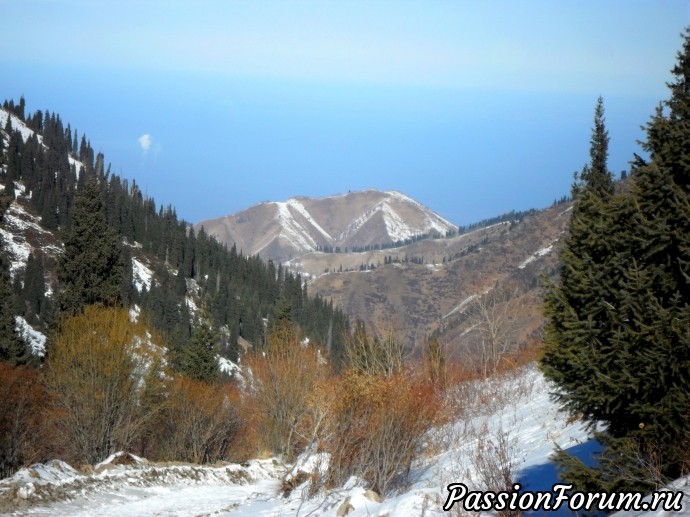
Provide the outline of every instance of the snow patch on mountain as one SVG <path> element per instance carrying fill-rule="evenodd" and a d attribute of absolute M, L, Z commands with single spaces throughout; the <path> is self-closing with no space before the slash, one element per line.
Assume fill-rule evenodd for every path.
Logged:
<path fill-rule="evenodd" d="M 30 137 L 34 135 L 34 131 L 27 127 L 25 123 L 19 119 L 16 115 L 9 113 L 5 109 L 0 109 L 0 129 L 4 130 L 8 118 L 12 119 L 11 120 L 12 130 L 18 130 L 20 133 L 24 142 Z M 38 135 L 38 139 L 39 143 L 43 142 L 42 136 Z"/>
<path fill-rule="evenodd" d="M 333 240 L 329 233 L 324 230 L 315 220 L 304 206 L 304 205 L 297 200 L 293 198 L 294 199 L 289 199 L 286 203 L 288 206 L 294 209 L 299 213 L 318 231 L 326 238 L 329 240 Z"/>
<path fill-rule="evenodd" d="M 276 218 L 281 226 L 281 230 L 280 235 L 287 238 L 301 249 L 305 251 L 312 251 L 316 249 L 317 244 L 302 225 L 298 223 L 289 211 L 289 202 L 275 202 L 273 203 L 277 208 Z"/>
<path fill-rule="evenodd" d="M 557 238 L 549 244 L 549 245 L 545 247 L 540 249 L 522 262 L 518 267 L 518 269 L 523 269 L 529 264 L 537 259 L 546 255 L 552 252 L 555 244 L 558 240 Z"/>
<path fill-rule="evenodd" d="M 454 230 L 458 228 L 449 221 L 435 213 L 429 211 L 429 209 L 417 201 L 398 191 L 392 190 L 386 192 L 386 194 L 393 198 L 409 204 L 417 208 L 424 213 L 431 214 L 426 216 L 426 228 L 423 232 L 427 232 L 432 230 L 444 235 L 450 230 Z"/>
<path fill-rule="evenodd" d="M 9 264 L 10 275 L 13 280 L 17 270 L 25 268 L 32 248 L 23 237 L 0 226 L 0 237 L 3 242 L 3 248 L 8 254 L 10 259 Z M 15 220 L 11 220 L 12 215 L 9 210 L 5 215 L 5 225 L 10 227 Z"/>
<path fill-rule="evenodd" d="M 150 290 L 153 273 L 147 266 L 136 258 L 132 258 L 132 263 L 133 283 L 138 292 L 142 292 L 143 289 Z"/>
<path fill-rule="evenodd" d="M 29 345 L 32 355 L 39 357 L 45 356 L 46 348 L 45 346 L 47 338 L 44 334 L 36 330 L 21 316 L 15 316 L 15 328 L 17 332 L 28 345 Z"/>

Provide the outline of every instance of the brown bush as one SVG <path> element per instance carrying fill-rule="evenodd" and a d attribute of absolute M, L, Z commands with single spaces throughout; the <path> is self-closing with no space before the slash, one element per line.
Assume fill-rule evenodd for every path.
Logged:
<path fill-rule="evenodd" d="M 298 331 L 286 323 L 277 327 L 269 336 L 267 351 L 248 357 L 247 362 L 251 374 L 249 399 L 248 404 L 253 408 L 250 426 L 259 431 L 260 436 L 258 446 L 265 451 L 280 454 L 289 460 L 308 446 L 313 438 L 307 430 L 309 426 L 306 422 L 313 419 L 310 398 L 317 381 L 327 375 L 328 368 L 324 365 L 319 364 L 319 357 L 314 347 L 301 344 Z"/>
<path fill-rule="evenodd" d="M 164 380 L 162 350 L 148 344 L 149 333 L 143 325 L 131 322 L 127 309 L 87 306 L 82 314 L 70 317 L 61 322 L 45 364 L 44 384 L 51 401 L 50 414 L 58 416 L 53 422 L 57 440 L 65 449 L 68 460 L 83 463 L 94 463 L 119 450 L 128 449 L 147 432 L 156 416 L 159 406 L 158 402 Z"/>
<path fill-rule="evenodd" d="M 160 432 L 156 437 L 159 459 L 170 460 L 179 460 L 196 463 L 213 463 L 219 460 L 228 459 L 231 444 L 241 426 L 238 408 L 239 397 L 236 388 L 229 384 L 210 384 L 184 377 L 178 377 L 171 382 L 162 413 Z"/>
<path fill-rule="evenodd" d="M 40 455 L 39 446 L 42 442 L 38 439 L 40 416 L 45 398 L 40 381 L 38 370 L 10 365 L 6 363 L 0 363 L 0 479 L 11 475 L 20 468 L 39 459 Z"/>
<path fill-rule="evenodd" d="M 343 377 L 337 387 L 339 396 L 330 419 L 330 427 L 323 448 L 331 454 L 328 476 L 329 483 L 334 486 L 342 485 L 352 474 L 360 477 L 373 489 L 383 495 L 408 484 L 412 462 L 422 453 L 422 444 L 428 431 L 433 427 L 441 423 L 443 416 L 441 398 L 437 389 L 424 379 L 424 375 L 405 372 L 386 377 L 348 372 Z"/>

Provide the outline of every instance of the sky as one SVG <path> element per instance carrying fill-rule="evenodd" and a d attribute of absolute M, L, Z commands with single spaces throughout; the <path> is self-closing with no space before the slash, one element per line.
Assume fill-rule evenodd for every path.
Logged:
<path fill-rule="evenodd" d="M 370 188 L 402 191 L 456 224 L 467 224 L 514 209 L 542 208 L 569 192 L 574 173 L 587 162 L 594 108 L 599 95 L 604 99 L 610 142 L 609 168 L 617 174 L 627 168 L 657 103 L 669 97 L 667 87 L 685 26 L 690 24 L 690 0 L 467 1 L 403 0 L 298 1 L 166 0 L 1 0 L 3 46 L 0 62 L 0 98 L 18 100 L 23 94 L 29 110 L 50 110 L 88 137 L 94 149 L 104 153 L 114 172 L 137 183 L 159 203 L 176 207 L 178 215 L 191 223 L 236 212 L 263 201 L 281 201 L 293 196 L 325 196 Z"/>

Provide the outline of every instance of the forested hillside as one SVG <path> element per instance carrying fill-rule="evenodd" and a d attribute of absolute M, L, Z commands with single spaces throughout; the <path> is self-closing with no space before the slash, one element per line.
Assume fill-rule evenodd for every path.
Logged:
<path fill-rule="evenodd" d="M 117 235 L 117 252 L 121 255 L 122 273 L 117 296 L 125 306 L 137 305 L 153 326 L 165 335 L 170 346 L 185 347 L 191 340 L 194 326 L 192 312 L 197 312 L 213 330 L 218 351 L 236 360 L 238 337 L 260 346 L 278 314 L 289 317 L 313 341 L 321 343 L 337 357 L 348 325 L 346 316 L 319 298 L 309 296 L 301 278 L 283 270 L 282 266 L 243 255 L 234 248 L 229 250 L 201 230 L 197 234 L 189 224 L 179 218 L 172 206 L 158 206 L 152 197 L 145 196 L 137 184 L 112 173 L 102 153 L 95 153 L 88 138 L 62 121 L 60 115 L 48 111 L 27 113 L 23 97 L 18 103 L 10 100 L 3 103 L 4 126 L 0 131 L 0 183 L 3 187 L 0 213 L 4 213 L 14 201 L 19 208 L 40 217 L 40 226 L 63 241 L 72 237 L 73 229 L 89 215 L 77 210 L 75 201 L 90 182 L 97 186 L 97 209 L 106 226 Z M 67 289 L 56 270 L 68 268 L 67 257 L 48 256 L 37 241 L 25 262 L 13 264 L 11 277 L 3 271 L 3 289 L 13 293 L 13 300 L 3 298 L 2 317 L 9 321 L 12 315 L 22 316 L 37 330 L 49 334 L 65 306 L 57 302 Z M 133 258 L 153 270 L 153 280 L 146 286 L 138 285 L 133 277 Z M 72 269 L 77 271 L 102 253 L 102 242 L 84 242 L 88 251 Z M 6 360 L 11 355 L 3 349 L 1 355 Z M 9 280 L 15 288 L 8 290 Z"/>

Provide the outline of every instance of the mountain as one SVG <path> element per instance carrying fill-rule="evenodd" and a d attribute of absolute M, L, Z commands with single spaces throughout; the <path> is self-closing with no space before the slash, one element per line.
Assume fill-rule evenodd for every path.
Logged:
<path fill-rule="evenodd" d="M 568 200 L 544 209 L 512 214 L 493 224 L 482 224 L 471 231 L 464 231 L 446 238 L 421 240 L 396 248 L 354 253 L 330 253 L 312 252 L 287 263 L 287 267 L 310 278 L 309 290 L 340 307 L 354 320 L 362 320 L 369 327 L 384 332 L 392 330 L 404 338 L 411 347 L 424 345 L 429 336 L 437 336 L 444 343 L 451 354 L 464 354 L 468 329 L 475 324 L 468 315 L 479 300 L 491 298 L 490 294 L 500 292 L 510 306 L 512 326 L 516 328 L 511 346 L 526 343 L 538 333 L 543 322 L 541 307 L 541 285 L 543 277 L 555 277 L 558 270 L 558 251 L 569 222 L 572 205 Z"/>
<path fill-rule="evenodd" d="M 203 227 L 208 234 L 251 255 L 258 254 L 263 258 L 281 262 L 315 251 L 363 250 L 369 248 L 390 246 L 427 235 L 445 235 L 450 232 L 457 231 L 457 227 L 420 203 L 397 191 L 382 192 L 374 189 L 320 198 L 296 197 L 283 202 L 264 202 L 236 214 L 199 222 L 193 226 L 197 232 Z"/>
<path fill-rule="evenodd" d="M 418 202 L 397 191 L 368 190 L 321 198 L 298 197 L 282 202 L 265 202 L 233 215 L 196 223 L 195 229 L 204 231 L 229 245 L 273 260 L 309 280 L 309 291 L 343 310 L 354 321 L 363 321 L 369 329 L 384 333 L 392 330 L 412 348 L 424 345 L 430 336 L 439 336 L 452 354 L 466 354 L 467 331 L 475 324 L 469 316 L 478 302 L 500 292 L 502 298 L 510 297 L 500 303 L 509 305 L 515 319 L 511 347 L 518 347 L 537 336 L 542 324 L 540 283 L 543 276 L 555 276 L 558 266 L 558 247 L 569 220 L 571 204 L 564 200 L 546 209 L 507 214 L 464 228 L 455 226 Z"/>

